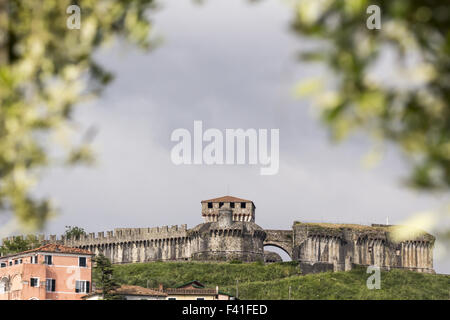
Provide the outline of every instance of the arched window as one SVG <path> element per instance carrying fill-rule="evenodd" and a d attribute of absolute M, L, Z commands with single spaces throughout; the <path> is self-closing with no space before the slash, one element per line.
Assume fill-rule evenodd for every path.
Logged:
<path fill-rule="evenodd" d="M 7 278 L 2 278 L 0 281 L 0 294 L 1 294 L 5 293 L 9 291 L 9 282 Z"/>

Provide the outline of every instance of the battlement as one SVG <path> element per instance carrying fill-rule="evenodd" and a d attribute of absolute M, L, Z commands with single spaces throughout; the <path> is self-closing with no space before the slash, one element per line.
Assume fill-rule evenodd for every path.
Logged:
<path fill-rule="evenodd" d="M 354 224 L 317 223 L 308 223 L 295 221 L 292 228 L 297 231 L 297 235 L 302 235 L 302 239 L 308 236 L 329 237 L 336 237 L 350 241 L 363 239 L 376 240 L 391 242 L 395 242 L 392 234 L 404 227 L 404 226 L 376 224 L 372 224 L 371 226 Z M 411 234 L 410 238 L 400 242 L 425 242 L 433 244 L 435 240 L 435 237 L 422 230 L 417 229 L 415 233 Z"/>
<path fill-rule="evenodd" d="M 99 232 L 97 234 L 93 233 L 82 235 L 77 239 L 66 238 L 64 235 L 59 236 L 55 235 L 51 235 L 47 236 L 43 234 L 37 235 L 31 235 L 27 237 L 35 237 L 39 243 L 59 243 L 74 246 L 79 246 L 102 243 L 110 243 L 127 241 L 144 240 L 159 239 L 183 237 L 187 237 L 187 224 L 179 225 L 147 228 L 117 228 L 113 231 Z M 2 239 L 2 241 L 11 241 L 18 237 L 23 238 L 23 236 L 13 236 Z"/>

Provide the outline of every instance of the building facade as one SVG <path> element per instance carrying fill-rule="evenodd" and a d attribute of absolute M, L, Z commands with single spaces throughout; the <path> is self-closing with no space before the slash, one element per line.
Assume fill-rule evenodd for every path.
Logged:
<path fill-rule="evenodd" d="M 0 257 L 0 300 L 78 300 L 89 292 L 91 287 L 91 273 L 93 253 L 83 249 L 68 247 L 58 244 L 48 244 L 41 247 L 31 250 L 11 255 Z"/>

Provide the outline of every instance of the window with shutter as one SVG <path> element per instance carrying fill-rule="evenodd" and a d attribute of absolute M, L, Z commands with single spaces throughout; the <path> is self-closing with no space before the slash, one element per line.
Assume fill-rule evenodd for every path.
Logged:
<path fill-rule="evenodd" d="M 76 280 L 75 291 L 77 293 L 89 293 L 90 287 L 90 282 L 88 281 L 80 280 Z"/>

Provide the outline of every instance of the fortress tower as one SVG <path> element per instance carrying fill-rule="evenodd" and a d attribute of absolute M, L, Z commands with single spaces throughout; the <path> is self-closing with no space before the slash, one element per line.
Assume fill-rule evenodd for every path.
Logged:
<path fill-rule="evenodd" d="M 255 206 L 252 201 L 230 196 L 225 196 L 223 197 L 215 198 L 201 201 L 202 209 L 202 216 L 205 222 L 214 222 L 218 221 L 219 211 L 222 208 L 227 208 L 231 209 L 232 213 L 232 221 L 251 222 L 255 222 Z"/>
<path fill-rule="evenodd" d="M 261 227 L 250 221 L 233 220 L 234 213 L 227 202 L 218 211 L 218 215 L 214 216 L 214 221 L 202 223 L 189 231 L 191 242 L 191 259 L 203 261 L 221 261 L 238 260 L 250 262 L 251 261 L 263 261 L 264 257 L 264 252 L 263 245 L 266 235 L 265 231 Z"/>

